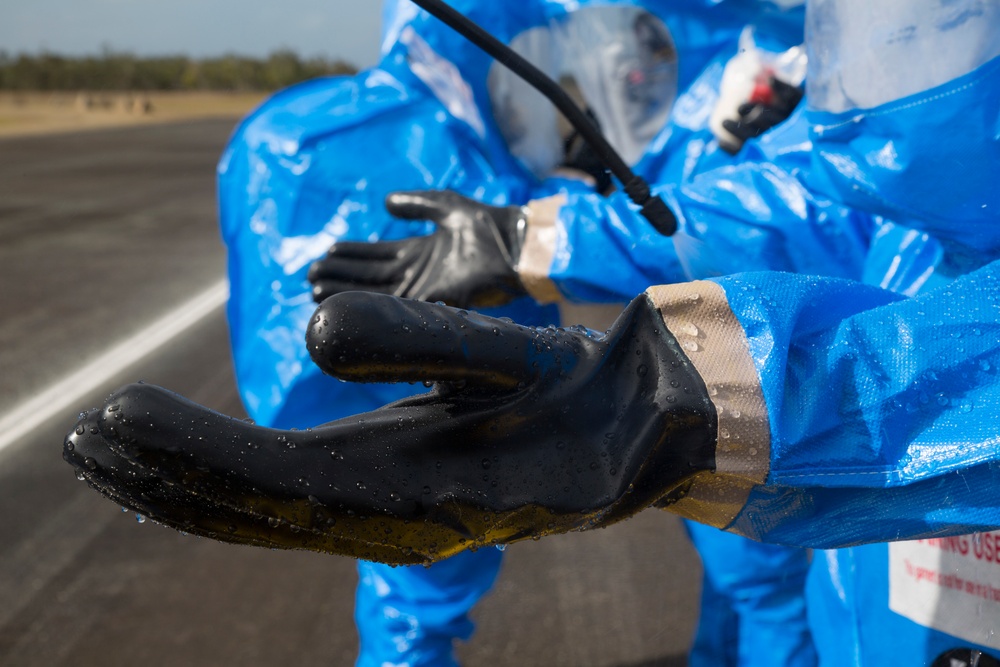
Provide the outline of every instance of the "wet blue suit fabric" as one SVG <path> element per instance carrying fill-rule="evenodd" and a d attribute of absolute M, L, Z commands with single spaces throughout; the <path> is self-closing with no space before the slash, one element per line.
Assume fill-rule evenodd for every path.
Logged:
<path fill-rule="evenodd" d="M 840 279 L 777 273 L 743 274 L 717 279 L 750 341 L 750 350 L 760 374 L 770 419 L 772 450 L 767 485 L 756 489 L 733 526 L 745 534 L 770 541 L 824 547 L 916 537 L 964 534 L 1000 526 L 1000 515 L 992 499 L 983 496 L 980 485 L 994 482 L 1000 473 L 993 417 L 1000 403 L 1000 388 L 991 371 L 1000 359 L 998 310 L 1000 265 L 995 263 L 910 299 L 877 287 Z M 948 485 L 947 502 L 940 502 L 941 484 Z M 892 520 L 877 521 L 880 512 Z"/>
<path fill-rule="evenodd" d="M 751 339 L 766 385 L 776 448 L 767 487 L 757 490 L 731 528 L 758 538 L 824 547 L 895 538 L 937 537 L 995 530 L 1000 524 L 1000 511 L 991 492 L 1000 480 L 995 423 L 1000 414 L 998 295 L 1000 291 L 1000 261 L 910 299 L 858 283 L 785 274 L 750 274 L 720 281 Z M 946 649 L 975 644 L 910 621 L 888 608 L 888 546 L 873 545 L 820 553 L 811 574 L 809 615 L 819 653 L 826 665 L 926 664 Z M 993 618 L 988 606 L 980 622 Z M 909 350 L 907 363 L 900 364 L 900 356 Z M 786 366 L 780 374 L 772 364 Z"/>
<path fill-rule="evenodd" d="M 1000 230 L 1000 72 L 999 57 L 960 78 L 934 90 L 861 114 L 815 113 L 818 146 L 822 147 L 816 185 L 841 195 L 847 201 L 877 209 L 920 229 L 909 232 L 899 258 L 877 261 L 886 271 L 872 270 L 868 281 L 912 294 L 943 295 L 951 291 L 953 303 L 939 319 L 925 311 L 931 329 L 923 355 L 927 368 L 912 370 L 911 404 L 935 420 L 932 432 L 950 427 L 963 451 L 970 471 L 950 473 L 981 493 L 956 498 L 953 507 L 926 509 L 935 522 L 949 518 L 976 531 L 997 527 L 996 505 L 982 492 L 995 476 L 996 464 L 975 464 L 978 440 L 996 437 L 988 431 L 996 422 L 997 325 L 998 291 L 996 262 L 951 284 L 952 277 L 1000 255 L 996 240 Z M 889 602 L 890 545 L 878 544 L 820 553 L 810 578 L 809 611 L 823 655 L 829 664 L 867 666 L 887 664 L 926 664 L 949 649 L 968 646 L 1000 657 L 996 640 L 987 645 L 918 623 L 891 610 Z M 864 160 L 865 170 L 835 169 L 881 148 L 873 136 L 896 138 L 907 125 L 921 129 L 892 144 L 905 158 L 887 166 Z M 940 445 L 928 459 L 922 454 L 902 467 L 902 474 L 928 476 L 961 467 L 961 452 L 940 457 Z M 969 625 L 995 625 L 996 601 L 980 600 L 976 614 L 958 622 Z M 974 379 L 975 388 L 968 388 L 962 374 Z M 934 187 L 913 188 L 915 183 L 933 183 Z M 989 320 L 988 327 L 976 322 L 977 316 Z M 982 338 L 993 345 L 984 350 Z"/>
<path fill-rule="evenodd" d="M 683 226 L 675 244 L 684 273 L 693 278 L 752 270 L 782 270 L 800 274 L 747 274 L 718 279 L 753 345 L 770 411 L 774 449 L 769 485 L 758 490 L 731 528 L 760 539 L 821 547 L 916 536 L 955 535 L 997 527 L 996 503 L 982 493 L 997 477 L 995 429 L 997 346 L 996 272 L 999 188 L 997 59 L 948 84 L 875 109 L 837 114 L 804 110 L 748 147 L 747 160 L 660 188 Z M 946 649 L 975 644 L 914 623 L 887 609 L 886 546 L 868 546 L 823 554 L 812 574 L 816 594 L 810 594 L 811 615 L 840 622 L 813 623 L 823 659 L 829 664 L 881 665 L 903 652 L 922 665 Z M 920 341 L 917 359 L 900 368 L 896 359 Z M 881 628 L 908 632 L 913 641 L 887 641 Z M 897 159 L 892 164 L 866 157 L 884 153 L 889 140 Z M 857 577 L 858 596 L 848 598 L 843 577 Z M 938 503 L 942 483 L 953 489 L 945 506 Z M 859 638 L 860 628 L 877 628 L 853 646 L 845 637 Z M 858 449 L 844 448 L 854 434 Z M 831 414 L 830 404 L 846 407 Z"/>
<path fill-rule="evenodd" d="M 772 448 L 767 483 L 757 488 L 729 529 L 763 540 L 823 548 L 889 540 L 985 533 L 1000 527 L 1000 508 L 991 492 L 1000 480 L 996 425 L 1000 416 L 1000 245 L 1000 129 L 1000 59 L 994 59 L 953 81 L 875 108 L 834 113 L 811 110 L 758 144 L 769 151 L 774 139 L 807 127 L 808 161 L 798 161 L 791 152 L 775 152 L 767 177 L 755 180 L 739 167 L 672 188 L 667 196 L 683 219 L 683 236 L 677 242 L 681 262 L 703 272 L 729 273 L 733 268 L 716 249 L 743 225 L 752 267 L 800 273 L 746 273 L 717 278 L 749 341 L 768 409 Z M 913 621 L 890 609 L 890 545 L 876 544 L 818 552 L 809 576 L 809 616 L 822 664 L 873 666 L 892 664 L 927 665 L 950 648 L 965 647 L 1000 654 L 990 632 L 979 642 Z M 812 229 L 811 259 L 792 246 L 797 240 L 781 235 L 782 220 L 800 220 Z M 997 601 L 983 599 L 969 624 L 994 624 Z M 843 257 L 842 272 L 819 275 L 822 262 Z M 775 191 L 786 192 L 787 210 L 772 205 Z M 775 250 L 757 256 L 754 246 Z"/>
<path fill-rule="evenodd" d="M 958 224 L 910 216 L 908 227 L 859 210 L 818 223 L 817 210 L 839 206 L 804 185 L 807 174 L 775 159 L 770 178 L 752 181 L 743 177 L 750 165 L 725 168 L 681 186 L 664 190 L 682 217 L 681 260 L 708 272 L 737 259 L 749 268 L 779 269 L 790 273 L 743 273 L 717 278 L 749 340 L 769 412 L 772 441 L 769 486 L 761 489 L 760 503 L 789 502 L 782 517 L 763 519 L 758 527 L 747 515 L 738 520 L 753 536 L 773 541 L 815 545 L 860 543 L 946 530 L 953 534 L 986 528 L 997 516 L 990 509 L 956 508 L 965 520 L 940 507 L 926 517 L 921 506 L 904 499 L 920 492 L 921 484 L 960 469 L 964 475 L 989 473 L 996 449 L 989 420 L 965 418 L 963 410 L 996 405 L 991 372 L 997 351 L 995 260 L 1000 258 L 997 188 L 987 188 L 970 202 L 956 203 L 955 210 L 975 212 Z M 874 489 L 896 490 L 903 505 L 890 511 L 917 523 L 907 528 L 840 522 L 824 530 L 826 537 L 812 536 L 795 512 L 871 512 Z M 906 208 L 935 207 L 963 174 L 938 170 L 935 185 L 911 188 Z M 836 242 L 812 244 L 810 259 L 781 230 L 792 220 L 810 220 Z M 741 227 L 746 227 L 744 248 L 756 241 L 774 253 L 748 251 L 732 261 L 716 250 Z M 995 147 L 959 153 L 977 164 L 972 168 L 1000 178 Z M 957 95 L 943 95 L 952 86 L 966 90 L 967 80 L 922 93 L 940 103 L 973 104 Z M 805 270 L 807 259 L 817 266 L 836 257 L 846 257 L 841 275 Z M 995 119 L 965 143 L 995 144 Z M 788 210 L 757 204 L 778 190 L 785 193 Z M 969 77 L 993 89 L 1000 80 L 977 70 Z M 990 90 L 971 90 L 969 99 L 991 101 Z M 911 120 L 916 128 L 930 115 L 924 110 Z M 790 134 L 801 124 L 793 118 L 785 131 Z M 995 59 L 980 69 L 990 72 L 1000 63 Z M 826 146 L 816 143 L 810 154 L 822 154 Z M 844 407 L 830 412 L 832 396 Z M 765 212 L 772 227 L 758 227 Z M 879 213 L 903 214 L 883 205 Z M 895 495 L 882 493 L 882 508 Z M 779 497 L 771 487 L 789 486 Z M 890 170 L 890 178 L 900 178 L 901 170 Z M 718 234 L 728 223 L 733 233 Z M 979 461 L 984 469 L 977 473 L 972 466 Z M 938 445 L 960 442 L 962 447 Z"/>

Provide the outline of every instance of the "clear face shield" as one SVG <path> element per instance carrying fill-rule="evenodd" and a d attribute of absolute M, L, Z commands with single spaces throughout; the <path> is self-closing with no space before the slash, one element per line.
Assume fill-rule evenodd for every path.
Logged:
<path fill-rule="evenodd" d="M 551 102 L 525 80 L 500 64 L 494 62 L 488 75 L 487 84 L 494 118 L 511 152 L 530 171 L 539 178 L 547 176 L 562 162 L 562 142 L 558 129 L 557 113 Z M 556 55 L 551 31 L 545 26 L 522 31 L 509 45 L 512 50 L 526 59 L 552 78 L 557 78 Z"/>
<path fill-rule="evenodd" d="M 883 0 L 810 0 L 807 15 L 807 43 L 809 48 L 808 91 L 811 107 L 830 112 L 870 108 L 936 87 L 971 71 L 1000 54 L 1000 3 L 993 0 Z"/>
<path fill-rule="evenodd" d="M 629 164 L 635 163 L 665 123 L 677 93 L 677 54 L 669 31 L 661 20 L 639 7 L 622 5 L 581 8 L 555 21 L 550 28 L 537 28 L 524 32 L 510 43 L 512 49 L 529 60 L 552 78 L 558 78 L 560 73 L 572 80 L 571 94 L 580 98 L 593 114 L 609 142 Z M 501 65 L 495 64 L 491 70 L 488 83 L 494 116 L 511 151 L 536 175 L 545 176 L 563 160 L 563 143 L 558 130 L 558 116 L 550 103 L 530 85 Z"/>
<path fill-rule="evenodd" d="M 629 164 L 633 164 L 640 158 L 648 144 L 664 125 L 677 94 L 677 52 L 669 30 L 659 18 L 639 7 L 623 5 L 585 7 L 568 14 L 553 25 L 562 60 L 562 69 L 573 78 L 588 106 L 592 110 L 609 141 Z"/>

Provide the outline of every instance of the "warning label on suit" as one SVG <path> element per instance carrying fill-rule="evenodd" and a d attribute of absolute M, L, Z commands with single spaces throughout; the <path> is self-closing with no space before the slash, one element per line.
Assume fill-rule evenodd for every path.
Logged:
<path fill-rule="evenodd" d="M 1000 650 L 1000 531 L 961 536 L 893 543 L 889 544 L 890 609 L 919 624 L 983 646 Z"/>

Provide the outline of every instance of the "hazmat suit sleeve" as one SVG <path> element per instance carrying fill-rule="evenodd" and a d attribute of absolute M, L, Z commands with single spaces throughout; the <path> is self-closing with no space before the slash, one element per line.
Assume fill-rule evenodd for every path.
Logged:
<path fill-rule="evenodd" d="M 655 188 L 678 218 L 679 232 L 669 239 L 656 233 L 620 191 L 606 197 L 583 192 L 537 200 L 528 203 L 528 227 L 518 269 L 522 281 L 533 296 L 543 302 L 560 300 L 626 301 L 649 286 L 741 272 L 765 270 L 789 271 L 857 279 L 861 276 L 871 238 L 882 219 L 844 206 L 807 188 L 799 179 L 808 167 L 811 146 L 805 116 L 797 111 L 787 122 L 746 147 L 738 163 L 723 164 L 693 175 L 683 175 L 683 167 L 669 166 L 663 170 L 677 178 Z"/>
<path fill-rule="evenodd" d="M 621 192 L 606 198 L 596 194 L 569 193 L 531 201 L 525 208 L 527 224 L 523 248 L 516 270 L 527 292 L 542 304 L 566 300 L 585 302 L 625 302 L 651 284 L 679 282 L 685 278 L 671 238 L 659 234 L 638 212 Z"/>
<path fill-rule="evenodd" d="M 1000 527 L 1000 512 L 989 491 L 1000 479 L 996 430 L 1000 398 L 995 372 L 1000 363 L 999 262 L 912 299 L 852 281 L 770 272 L 656 287 L 635 298 L 604 336 L 579 328 L 536 328 L 430 303 L 361 292 L 340 293 L 323 302 L 312 319 L 306 341 L 312 358 L 327 373 L 351 382 L 436 382 L 433 392 L 303 431 L 279 431 L 225 417 L 153 385 L 133 384 L 114 393 L 102 408 L 86 413 L 64 442 L 64 457 L 88 483 L 112 500 L 181 530 L 230 542 L 331 552 L 391 563 L 431 562 L 471 548 L 606 526 L 654 505 L 739 534 L 774 543 L 831 548 L 869 542 L 962 534 Z"/>
<path fill-rule="evenodd" d="M 672 509 L 688 517 L 760 540 L 830 549 L 867 542 L 978 532 L 1000 526 L 1000 510 L 991 491 L 1000 480 L 1000 453 L 995 426 L 1000 415 L 1000 387 L 996 375 L 1000 359 L 1000 262 L 995 262 L 944 287 L 910 299 L 852 281 L 777 273 L 747 274 L 650 290 L 669 329 L 675 334 L 704 379 L 719 417 L 715 473 L 705 473 Z"/>

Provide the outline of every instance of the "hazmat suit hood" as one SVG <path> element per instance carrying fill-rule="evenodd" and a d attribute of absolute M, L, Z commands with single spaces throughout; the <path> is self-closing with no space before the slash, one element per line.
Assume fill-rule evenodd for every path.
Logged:
<path fill-rule="evenodd" d="M 903 224 L 932 233 L 943 242 L 958 273 L 985 263 L 1000 247 L 1000 151 L 1000 4 L 975 0 L 895 0 L 873 3 L 862 0 L 817 0 L 810 5 L 808 24 L 809 68 L 807 79 L 808 116 L 814 145 L 812 183 L 817 189 L 861 209 L 874 211 Z"/>

